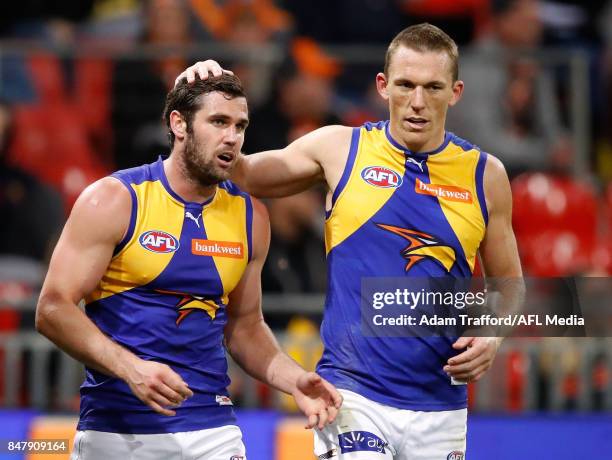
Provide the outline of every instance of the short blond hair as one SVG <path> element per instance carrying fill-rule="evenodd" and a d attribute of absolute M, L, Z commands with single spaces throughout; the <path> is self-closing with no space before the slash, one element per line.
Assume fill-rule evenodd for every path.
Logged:
<path fill-rule="evenodd" d="M 388 71 L 391 59 L 398 47 L 402 46 L 419 52 L 430 51 L 438 51 L 445 52 L 449 57 L 451 61 L 451 71 L 454 83 L 459 77 L 459 71 L 458 67 L 459 55 L 458 48 L 454 40 L 438 27 L 428 23 L 423 23 L 408 27 L 396 35 L 389 45 L 386 53 L 384 67 L 384 74 L 388 76 Z"/>

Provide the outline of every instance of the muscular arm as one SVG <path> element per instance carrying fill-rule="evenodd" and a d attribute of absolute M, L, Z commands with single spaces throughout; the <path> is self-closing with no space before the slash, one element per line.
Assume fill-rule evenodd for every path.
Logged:
<path fill-rule="evenodd" d="M 166 415 L 175 414 L 161 406 L 182 401 L 190 392 L 180 377 L 164 365 L 157 363 L 145 362 L 106 336 L 101 331 L 78 306 L 81 299 L 94 290 L 109 265 L 115 247 L 122 238 L 128 226 L 131 210 L 131 198 L 126 188 L 117 179 L 105 178 L 87 188 L 76 202 L 54 251 L 36 310 L 36 329 L 73 357 L 88 366 L 105 374 L 126 380 L 136 395 L 155 410 Z M 166 396 L 157 395 L 149 386 L 158 387 Z"/>
<path fill-rule="evenodd" d="M 522 271 L 514 233 L 512 227 L 512 196 L 509 181 L 502 163 L 496 158 L 489 154 L 484 174 L 484 186 L 489 216 L 489 220 L 486 233 L 479 250 L 486 277 L 522 278 Z"/>
<path fill-rule="evenodd" d="M 496 158 L 489 154 L 484 174 L 484 186 L 489 218 L 486 233 L 479 250 L 485 276 L 496 279 L 492 288 L 501 294 L 501 310 L 496 313 L 509 314 L 522 304 L 525 290 L 515 237 L 512 227 L 512 199 L 509 181 L 502 163 Z M 462 381 L 479 380 L 490 367 L 501 342 L 501 337 L 461 337 L 453 345 L 456 350 L 467 350 L 449 360 L 444 370 L 457 379 Z"/>
<path fill-rule="evenodd" d="M 327 422 L 333 421 L 342 398 L 333 387 L 314 373 L 308 373 L 284 353 L 280 348 L 274 336 L 264 320 L 261 307 L 261 272 L 268 250 L 270 238 L 269 219 L 265 208 L 258 200 L 253 200 L 254 213 L 253 222 L 253 255 L 238 285 L 230 295 L 227 309 L 228 321 L 225 330 L 226 347 L 236 362 L 250 375 L 269 384 L 279 390 L 293 395 L 298 405 L 309 418 L 309 427 L 315 426 L 318 416 L 320 429 Z"/>
<path fill-rule="evenodd" d="M 267 151 L 246 156 L 241 156 L 232 175 L 232 179 L 243 189 L 257 197 L 283 197 L 301 192 L 320 182 L 326 181 L 330 190 L 334 190 L 341 177 L 348 155 L 351 136 L 351 128 L 340 126 L 327 126 L 316 130 L 299 138 L 283 149 Z"/>

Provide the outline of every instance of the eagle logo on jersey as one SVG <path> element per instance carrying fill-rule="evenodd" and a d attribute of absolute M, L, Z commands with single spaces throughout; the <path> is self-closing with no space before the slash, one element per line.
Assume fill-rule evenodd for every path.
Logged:
<path fill-rule="evenodd" d="M 180 297 L 180 299 L 176 306 L 178 310 L 178 316 L 176 320 L 176 324 L 177 326 L 191 313 L 196 310 L 202 310 L 213 320 L 215 319 L 217 311 L 220 307 L 219 303 L 211 299 L 207 299 L 201 296 L 196 296 L 182 292 L 171 291 L 156 289 L 155 292 L 162 294 L 174 295 Z"/>
<path fill-rule="evenodd" d="M 409 271 L 415 264 L 427 258 L 435 260 L 443 266 L 448 273 L 455 262 L 456 258 L 455 250 L 451 247 L 444 244 L 434 236 L 426 233 L 385 224 L 375 224 L 381 228 L 404 238 L 410 243 L 401 252 L 402 256 L 407 260 L 405 271 Z"/>

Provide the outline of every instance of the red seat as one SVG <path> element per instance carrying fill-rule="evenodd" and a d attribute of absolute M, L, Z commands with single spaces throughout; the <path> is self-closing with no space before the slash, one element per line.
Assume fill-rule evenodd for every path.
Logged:
<path fill-rule="evenodd" d="M 605 203 L 605 214 L 607 215 L 605 232 L 608 241 L 612 240 L 612 182 L 610 182 L 607 187 L 604 199 Z"/>
<path fill-rule="evenodd" d="M 597 238 L 597 229 L 598 205 L 596 194 L 590 185 L 569 178 L 555 177 L 540 173 L 520 175 L 512 183 L 514 208 L 513 215 L 513 223 L 523 262 L 527 265 L 534 264 L 533 268 L 538 272 L 559 273 L 565 270 L 572 270 L 582 264 L 583 255 L 588 260 L 588 256 L 595 246 Z M 544 257 L 542 253 L 557 259 L 553 260 L 536 262 L 535 258 Z M 563 260 L 569 254 L 574 258 L 574 262 Z M 558 256 L 554 251 L 560 251 Z"/>
<path fill-rule="evenodd" d="M 111 107 L 112 64 L 110 60 L 99 58 L 83 58 L 75 61 L 74 101 L 83 122 L 91 138 L 94 142 L 97 150 L 104 157 L 110 158 L 112 146 L 111 142 L 112 136 L 110 117 Z"/>
<path fill-rule="evenodd" d="M 96 156 L 90 144 L 86 130 L 78 111 L 70 104 L 57 104 L 47 106 L 20 106 L 15 109 L 15 140 L 10 149 L 9 158 L 10 162 L 38 177 L 43 181 L 55 186 L 64 196 L 67 206 L 71 206 L 78 193 L 90 182 L 108 173 Z"/>
<path fill-rule="evenodd" d="M 529 239 L 524 243 L 522 261 L 526 271 L 530 276 L 551 277 L 556 277 L 580 274 L 590 270 L 592 249 L 584 244 L 576 234 L 567 231 L 547 230 Z"/>
<path fill-rule="evenodd" d="M 49 54 L 37 54 L 28 58 L 28 66 L 34 87 L 39 101 L 44 104 L 49 103 L 56 103 L 67 100 L 63 72 L 60 61 L 56 56 Z"/>

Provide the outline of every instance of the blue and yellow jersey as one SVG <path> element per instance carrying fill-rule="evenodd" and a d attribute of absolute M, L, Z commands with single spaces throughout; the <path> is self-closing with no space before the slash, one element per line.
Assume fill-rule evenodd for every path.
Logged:
<path fill-rule="evenodd" d="M 229 293 L 237 286 L 250 259 L 253 209 L 250 197 L 228 181 L 219 184 L 213 197 L 205 203 L 186 202 L 169 187 L 161 157 L 157 162 L 112 174 L 129 189 L 132 200 L 132 213 L 127 233 L 116 249 L 108 268 L 95 290 L 86 299 L 86 313 L 105 334 L 143 359 L 167 364 L 183 378 L 195 395 L 177 408 L 175 417 L 159 415 L 135 397 L 125 382 L 87 368 L 85 381 L 81 388 L 81 408 L 78 429 L 130 433 L 159 433 L 200 430 L 236 422 L 226 388 L 229 383 L 223 337 Z"/>
<path fill-rule="evenodd" d="M 482 180 L 487 156 L 476 147 L 451 133 L 446 133 L 443 144 L 433 152 L 415 153 L 404 148 L 391 137 L 388 122 L 368 123 L 353 130 L 349 155 L 344 172 L 332 198 L 332 207 L 326 219 L 326 247 L 328 263 L 328 287 L 324 319 L 321 329 L 325 350 L 318 367 L 319 373 L 338 387 L 353 391 L 380 403 L 410 410 L 449 410 L 467 407 L 466 386 L 451 385 L 449 377 L 442 370 L 449 357 L 455 355 L 451 339 L 442 337 L 422 338 L 366 337 L 361 333 L 360 322 L 361 279 L 367 277 L 444 277 L 469 278 L 473 272 L 478 249 L 484 236 L 488 218 Z"/>

